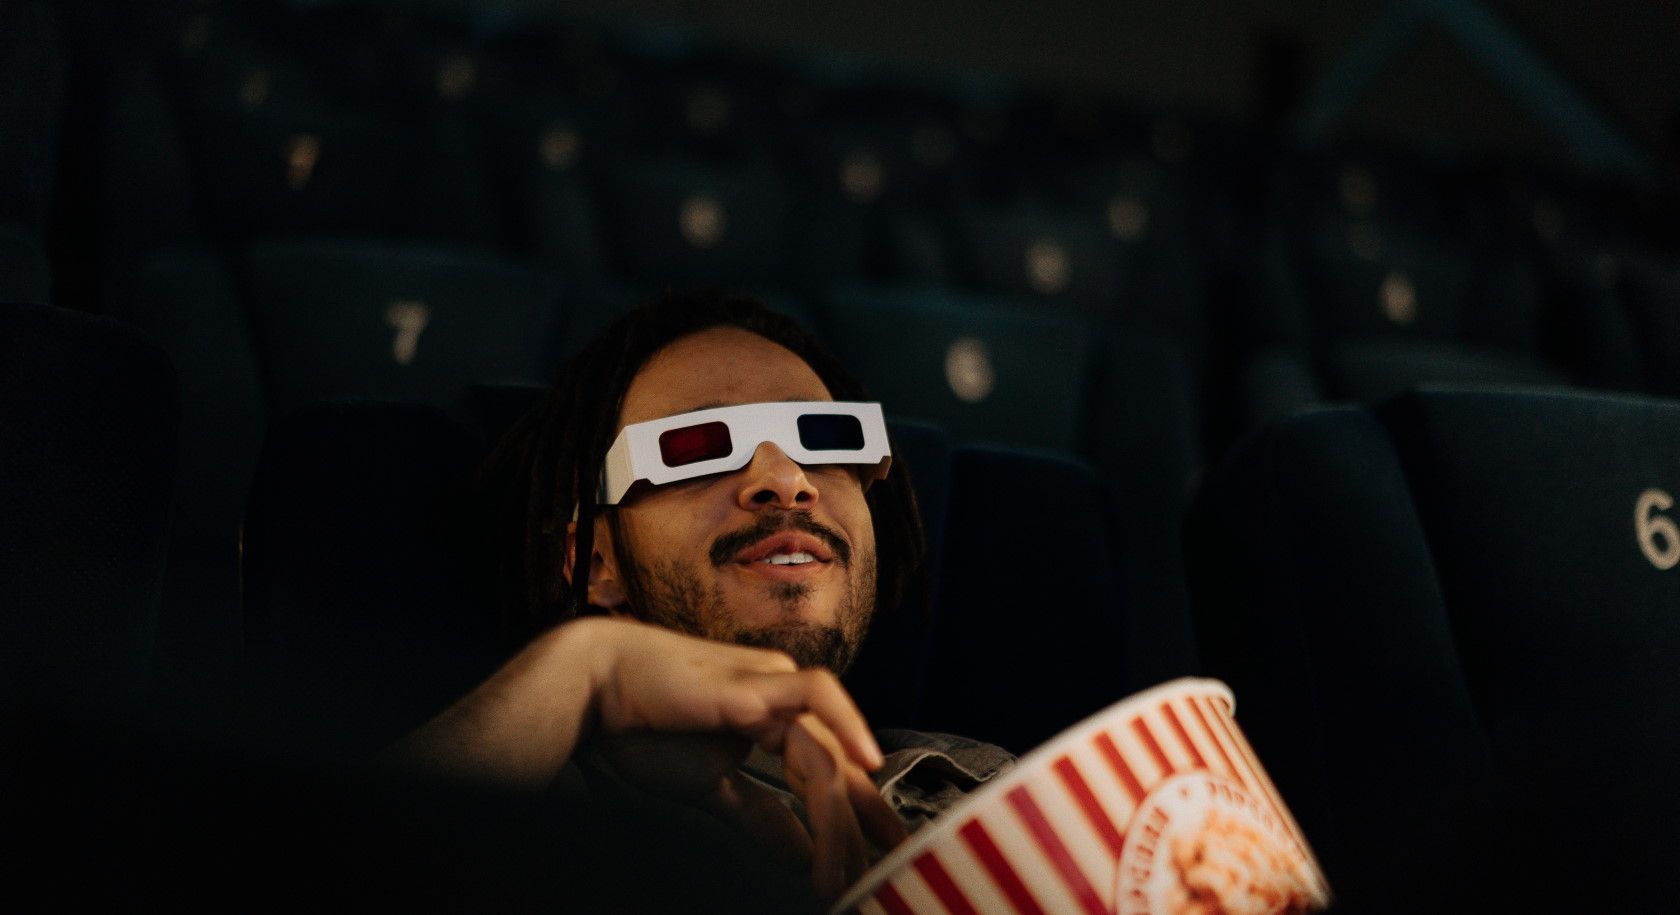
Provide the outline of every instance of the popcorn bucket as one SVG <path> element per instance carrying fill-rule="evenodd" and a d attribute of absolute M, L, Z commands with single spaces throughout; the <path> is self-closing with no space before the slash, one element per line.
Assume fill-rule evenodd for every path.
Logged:
<path fill-rule="evenodd" d="M 832 913 L 1117 913 L 1121 915 L 1312 912 L 1329 906 L 1329 888 L 1302 833 L 1233 720 L 1233 693 L 1219 681 L 1187 678 L 1168 682 L 1127 698 L 1066 731 L 1021 759 L 1018 765 L 924 827 L 870 870 L 835 907 Z"/>

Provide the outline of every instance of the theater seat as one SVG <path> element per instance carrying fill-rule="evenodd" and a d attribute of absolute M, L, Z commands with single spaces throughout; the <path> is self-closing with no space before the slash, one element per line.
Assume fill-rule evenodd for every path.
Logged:
<path fill-rule="evenodd" d="M 50 300 L 51 290 L 48 262 L 40 240 L 34 234 L 20 227 L 0 222 L 0 300 L 44 304 Z"/>
<path fill-rule="evenodd" d="M 602 222 L 617 275 L 634 284 L 668 283 L 754 288 L 764 292 L 783 288 L 790 283 L 790 248 L 787 193 L 776 173 L 760 165 L 724 166 L 682 158 L 629 161 L 612 170 L 601 187 Z"/>
<path fill-rule="evenodd" d="M 929 593 L 923 601 L 913 594 L 900 606 L 879 608 L 853 668 L 844 676 L 844 682 L 873 728 L 913 728 L 919 720 L 936 633 L 943 544 L 951 478 L 951 443 L 942 429 L 931 424 L 895 419 L 889 421 L 889 432 L 894 452 L 894 470 L 907 473 L 913 486 L 927 537 Z"/>
<path fill-rule="evenodd" d="M 964 211 L 958 220 L 966 262 L 977 288 L 993 294 L 1058 305 L 1077 311 L 1097 323 L 1119 309 L 1127 278 L 1123 247 L 1097 219 L 1082 220 L 1031 210 L 1016 212 L 975 208 Z"/>
<path fill-rule="evenodd" d="M 144 331 L 166 351 L 177 373 L 181 404 L 180 439 L 168 566 L 159 631 L 159 685 L 181 702 L 180 711 L 226 716 L 238 711 L 232 697 L 238 674 L 240 524 L 264 434 L 265 415 L 259 378 L 245 315 L 226 264 L 207 250 L 175 249 L 142 257 L 131 280 L 113 294 L 111 313 Z"/>
<path fill-rule="evenodd" d="M 315 404 L 298 412 L 272 429 L 257 472 L 244 528 L 244 617 L 247 651 L 253 677 L 253 718 L 269 739 L 310 752 L 358 759 L 402 735 L 481 682 L 502 658 L 497 638 L 498 610 L 472 578 L 472 544 L 461 501 L 470 472 L 482 455 L 482 446 L 438 409 L 423 405 L 344 401 Z"/>
<path fill-rule="evenodd" d="M 1680 576 L 1671 498 L 1680 488 L 1680 407 L 1663 401 L 1555 392 L 1431 389 L 1408 394 L 1378 407 L 1316 410 L 1264 428 L 1209 477 L 1190 518 L 1188 563 L 1205 671 L 1233 685 L 1240 719 L 1319 852 L 1337 896 L 1350 911 L 1661 909 L 1670 891 L 1662 873 L 1680 851 L 1672 826 L 1680 812 L 1668 774 L 1680 766 L 1675 657 L 1680 656 Z"/>
<path fill-rule="evenodd" d="M 547 376 L 546 360 L 555 330 L 555 301 L 546 277 L 493 257 L 435 248 L 366 242 L 278 241 L 255 245 L 244 259 L 244 293 L 249 304 L 254 339 L 273 415 L 318 399 L 356 396 L 425 403 L 454 410 L 466 384 L 494 380 L 539 380 Z"/>
<path fill-rule="evenodd" d="M 1369 403 L 1383 400 L 1420 383 L 1449 383 L 1459 385 L 1506 385 L 1565 386 L 1572 380 L 1565 373 L 1537 361 L 1490 349 L 1433 341 L 1356 339 L 1333 342 L 1325 352 L 1318 372 L 1332 398 Z"/>
<path fill-rule="evenodd" d="M 977 299 L 942 289 L 879 289 L 841 289 L 831 292 L 824 311 L 826 341 L 894 415 L 931 420 L 944 426 L 957 442 L 988 440 L 1072 451 L 1077 444 L 1086 367 L 1092 345 L 1085 325 L 1075 318 L 1015 307 L 997 300 Z"/>
<path fill-rule="evenodd" d="M 1680 262 L 1651 257 L 1631 259 L 1621 272 L 1621 292 L 1640 347 L 1646 383 L 1650 392 L 1669 397 L 1680 397 Z"/>
<path fill-rule="evenodd" d="M 57 162 L 62 111 L 68 82 L 63 23 L 57 4 L 41 0 L 17 0 L 0 12 L 0 136 L 7 138 L 0 145 L 0 222 L 13 222 L 28 231 L 43 232 L 47 226 Z M 0 290 L 0 300 L 6 299 L 5 290 Z"/>
<path fill-rule="evenodd" d="M 564 277 L 596 276 L 605 270 L 595 202 L 596 178 L 623 142 L 620 134 L 601 124 L 587 109 L 538 87 L 509 85 L 505 94 L 486 100 L 486 137 L 502 209 L 510 215 L 512 245 L 541 267 Z"/>
<path fill-rule="evenodd" d="M 147 695 L 166 552 L 179 414 L 174 374 L 164 353 L 132 328 L 113 320 L 46 306 L 0 304 L 0 505 L 0 682 L 0 703 L 24 702 L 51 707 L 94 705 L 102 715 L 113 707 L 132 712 Z"/>
<path fill-rule="evenodd" d="M 794 139 L 795 216 L 801 281 L 815 285 L 873 281 L 882 278 L 889 267 L 886 237 L 888 212 L 904 205 L 911 192 L 912 165 L 895 156 L 889 139 L 861 126 L 819 124 L 802 129 Z"/>
<path fill-rule="evenodd" d="M 920 727 L 992 741 L 1022 754 L 1097 710 L 1161 679 L 1157 654 L 1180 658 L 1194 655 L 1188 645 L 1164 643 L 1140 634 L 1175 631 L 1188 638 L 1182 608 L 1127 604 L 1125 581 L 1137 559 L 1121 538 L 1106 483 L 1087 466 L 1063 457 L 1021 449 L 970 447 L 954 451 L 935 638 Z M 1176 612 L 1181 619 L 1164 624 L 1151 616 Z"/>

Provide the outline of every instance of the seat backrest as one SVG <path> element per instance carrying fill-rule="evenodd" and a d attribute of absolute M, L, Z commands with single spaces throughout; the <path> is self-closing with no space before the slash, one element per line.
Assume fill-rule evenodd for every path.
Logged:
<path fill-rule="evenodd" d="M 51 288 L 48 262 L 40 240 L 22 228 L 0 222 L 0 300 L 44 304 L 50 300 Z"/>
<path fill-rule="evenodd" d="M 1464 681 L 1501 775 L 1525 803 L 1573 837 L 1556 850 L 1584 866 L 1562 882 L 1592 898 L 1614 898 L 1622 882 L 1640 883 L 1680 851 L 1672 825 L 1680 816 L 1680 794 L 1672 790 L 1671 773 L 1680 769 L 1680 517 L 1680 403 L 1628 397 L 1443 390 L 1398 398 L 1379 411 L 1407 474 L 1454 630 Z"/>
<path fill-rule="evenodd" d="M 1680 407 L 1668 403 L 1561 392 L 1433 389 L 1410 393 L 1378 408 L 1316 410 L 1270 426 L 1235 451 L 1203 487 L 1191 517 L 1188 555 L 1203 665 L 1237 691 L 1238 716 L 1313 841 L 1343 902 L 1364 911 L 1463 910 L 1504 903 L 1650 906 L 1659 887 L 1646 876 L 1678 850 L 1668 826 L 1677 812 L 1666 774 L 1680 764 L 1673 655 L 1680 651 L 1680 580 L 1664 567 L 1680 557 L 1664 498 L 1673 494 L 1680 443 Z M 1525 875 L 1553 868 L 1556 876 L 1530 897 Z"/>
<path fill-rule="evenodd" d="M 595 199 L 600 175 L 624 141 L 611 125 L 586 108 L 556 94 L 547 86 L 501 85 L 484 100 L 485 139 L 503 211 L 509 214 L 512 245 L 541 267 L 570 276 L 601 273 L 604 268 Z"/>
<path fill-rule="evenodd" d="M 1169 340 L 1141 333 L 1116 333 L 1100 342 L 1086 389 L 1080 454 L 1098 475 L 1110 497 L 1125 570 L 1120 598 L 1126 607 L 1147 609 L 1128 616 L 1134 642 L 1153 647 L 1135 658 L 1138 675 L 1155 683 L 1196 670 L 1182 557 L 1182 520 L 1190 495 L 1191 482 L 1202 461 L 1200 400 L 1191 368 L 1182 349 Z"/>
<path fill-rule="evenodd" d="M 132 703 L 145 692 L 154 643 L 174 477 L 178 410 L 174 373 L 162 351 L 130 327 L 112 320 L 45 306 L 0 304 L 0 506 L 0 652 L 0 696 L 57 702 Z"/>
<path fill-rule="evenodd" d="M 475 587 L 474 554 L 466 532 L 462 489 L 483 452 L 478 442 L 436 408 L 423 405 L 348 401 L 320 403 L 298 411 L 272 429 L 260 463 L 244 528 L 244 610 L 247 650 L 255 674 L 253 711 L 261 728 L 287 744 L 333 755 L 368 753 L 425 721 L 488 675 L 498 660 L 497 611 Z"/>
<path fill-rule="evenodd" d="M 65 62 L 64 30 L 57 4 L 40 0 L 18 0 L 0 11 L 0 135 L 8 138 L 0 147 L 0 222 L 14 222 L 27 231 L 40 232 L 46 229 L 58 155 L 61 108 L 65 100 L 68 69 Z M 6 290 L 0 288 L 0 300 L 8 300 Z"/>
<path fill-rule="evenodd" d="M 1073 317 L 1026 310 L 986 300 L 971 300 L 945 289 L 845 289 L 832 292 L 824 310 L 825 338 L 893 415 L 924 419 L 943 425 L 957 442 L 988 440 L 1072 451 L 1077 443 L 1083 388 L 1091 343 L 1084 324 Z"/>
<path fill-rule="evenodd" d="M 1139 642 L 1137 632 L 1170 630 L 1176 627 L 1137 623 L 1137 616 L 1174 611 L 1150 606 L 1126 606 L 1123 596 L 1129 558 L 1117 537 L 1108 490 L 1087 466 L 1054 454 L 977 445 L 955 450 L 943 553 L 934 654 L 920 726 L 995 742 L 1020 754 L 1101 708 L 1153 683 L 1148 660 L 1157 650 L 1188 657 L 1188 648 Z"/>
<path fill-rule="evenodd" d="M 542 380 L 547 374 L 544 363 L 554 334 L 555 308 L 549 281 L 540 274 L 491 257 L 423 247 L 366 243 L 312 241 L 262 243 L 251 248 L 244 261 L 244 284 L 259 361 L 273 416 L 314 400 L 337 397 L 362 397 L 425 403 L 453 410 L 467 384 L 493 380 Z"/>
<path fill-rule="evenodd" d="M 1628 316 L 1640 345 L 1646 383 L 1650 392 L 1667 397 L 1680 397 L 1680 260 L 1647 258 L 1631 262 L 1623 268 L 1620 285 Z"/>
<path fill-rule="evenodd" d="M 387 234 L 402 230 L 396 220 L 409 168 L 430 153 L 411 146 L 421 139 L 388 100 L 389 92 L 374 91 L 358 53 L 347 53 L 353 29 L 312 27 L 282 10 L 211 11 L 183 28 L 181 44 L 165 53 L 178 56 L 173 67 L 184 148 L 192 163 L 200 197 L 216 230 L 239 241 L 295 233 Z"/>
<path fill-rule="evenodd" d="M 618 275 L 629 282 L 779 289 L 788 285 L 791 246 L 788 234 L 788 201 L 778 174 L 763 164 L 724 166 L 681 159 L 636 161 L 616 167 L 601 186 L 602 226 Z"/>
<path fill-rule="evenodd" d="M 991 293 L 1062 305 L 1099 321 L 1119 309 L 1125 283 L 1126 253 L 1117 239 L 1095 218 L 1083 219 L 1028 210 L 1019 212 L 973 209 L 962 213 L 959 223 L 969 267 L 978 287 Z"/>
<path fill-rule="evenodd" d="M 262 394 L 246 319 L 226 264 L 206 250 L 176 249 L 141 257 L 130 281 L 113 293 L 112 312 L 145 332 L 166 351 L 177 372 L 181 404 L 180 442 L 169 560 L 160 625 L 160 675 L 189 691 L 182 700 L 225 705 L 237 670 L 240 526 L 265 430 Z"/>
<path fill-rule="evenodd" d="M 938 592 L 951 472 L 951 446 L 948 436 L 936 425 L 894 419 L 888 424 L 893 450 L 894 472 L 907 471 L 913 486 L 926 534 L 928 553 L 926 572 L 929 586 L 928 601 L 919 601 L 912 594 L 900 607 L 879 607 L 853 668 L 845 675 L 844 682 L 873 727 L 913 727 L 919 719 L 937 627 Z"/>
<path fill-rule="evenodd" d="M 1536 361 L 1490 349 L 1446 342 L 1366 339 L 1335 342 L 1326 347 L 1318 366 L 1319 374 L 1332 398 L 1373 404 L 1423 384 L 1560 386 L 1570 383 L 1567 374 Z"/>

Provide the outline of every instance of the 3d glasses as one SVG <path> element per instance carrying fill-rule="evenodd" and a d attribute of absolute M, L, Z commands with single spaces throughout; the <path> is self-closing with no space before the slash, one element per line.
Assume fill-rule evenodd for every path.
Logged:
<path fill-rule="evenodd" d="M 800 465 L 847 464 L 868 465 L 869 470 L 860 470 L 865 486 L 886 476 L 891 460 L 884 419 L 879 403 L 818 401 L 756 403 L 701 410 L 625 426 L 606 455 L 597 495 L 598 504 L 617 505 L 637 482 L 658 485 L 738 470 L 750 463 L 759 445 L 772 442 Z"/>

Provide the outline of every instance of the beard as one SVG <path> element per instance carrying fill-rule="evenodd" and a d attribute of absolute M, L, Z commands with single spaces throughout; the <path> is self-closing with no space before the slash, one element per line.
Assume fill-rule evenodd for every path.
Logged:
<path fill-rule="evenodd" d="M 707 551 L 707 559 L 718 569 L 731 562 L 740 549 L 783 530 L 799 530 L 823 540 L 845 572 L 846 585 L 833 626 L 794 621 L 756 628 L 740 624 L 719 585 L 705 586 L 699 563 L 671 559 L 649 564 L 639 563 L 622 534 L 615 539 L 626 548 L 620 555 L 630 610 L 637 619 L 695 636 L 752 647 L 772 649 L 788 654 L 800 668 L 824 667 L 838 675 L 850 668 L 866 633 L 874 609 L 876 566 L 873 550 L 854 551 L 841 535 L 802 512 L 762 516 L 756 524 L 719 536 Z M 788 616 L 795 615 L 814 590 L 809 584 L 798 582 L 770 582 L 766 591 Z"/>

